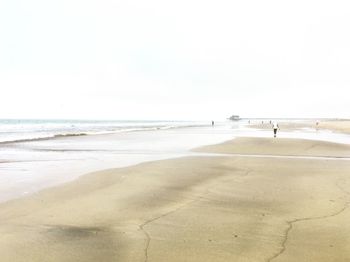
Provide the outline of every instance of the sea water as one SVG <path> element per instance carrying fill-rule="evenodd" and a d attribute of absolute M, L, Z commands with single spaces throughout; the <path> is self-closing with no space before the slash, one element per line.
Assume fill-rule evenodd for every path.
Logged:
<path fill-rule="evenodd" d="M 112 121 L 104 120 L 106 121 L 86 120 L 61 120 L 11 119 L 0 119 L 0 142 L 12 142 L 36 140 L 65 136 L 75 136 L 99 134 L 136 131 L 162 129 L 190 126 L 198 126 L 205 125 L 205 122 L 175 121 L 131 121 L 133 120 L 125 121 Z"/>

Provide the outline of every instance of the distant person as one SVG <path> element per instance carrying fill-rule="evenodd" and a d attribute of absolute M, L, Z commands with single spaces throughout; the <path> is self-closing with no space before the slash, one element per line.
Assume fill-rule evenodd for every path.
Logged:
<path fill-rule="evenodd" d="M 273 127 L 274 137 L 276 137 L 277 133 L 277 129 L 279 129 L 279 124 L 278 126 L 277 122 L 273 122 Z"/>
<path fill-rule="evenodd" d="M 212 121 L 212 125 L 213 127 L 215 123 L 213 122 L 215 121 Z"/>

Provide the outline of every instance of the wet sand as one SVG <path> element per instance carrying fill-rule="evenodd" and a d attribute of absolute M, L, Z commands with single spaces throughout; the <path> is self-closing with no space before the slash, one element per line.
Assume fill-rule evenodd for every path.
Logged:
<path fill-rule="evenodd" d="M 142 261 L 328 261 L 350 261 L 350 208 L 350 161 L 341 158 L 350 157 L 350 146 L 333 143 L 293 139 L 239 138 L 220 145 L 201 148 L 201 152 L 216 153 L 225 153 L 225 155 L 188 157 L 144 163 L 132 167 L 102 171 L 83 176 L 77 180 L 58 187 L 47 189 L 29 197 L 11 201 L 0 205 L 0 247 L 1 261 Z M 274 158 L 267 155 L 288 156 L 318 156 L 311 159 L 287 157 Z M 265 155 L 265 157 L 252 157 L 236 156 L 237 153 Z M 329 156 L 328 160 L 319 156 Z"/>

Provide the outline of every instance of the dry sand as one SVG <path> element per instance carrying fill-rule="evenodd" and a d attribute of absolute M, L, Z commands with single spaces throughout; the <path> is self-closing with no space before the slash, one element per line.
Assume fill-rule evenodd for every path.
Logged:
<path fill-rule="evenodd" d="M 318 128 L 332 130 L 350 134 L 350 120 L 335 120 L 333 121 L 320 121 L 318 125 Z"/>
<path fill-rule="evenodd" d="M 298 122 L 288 121 L 284 121 L 278 122 L 280 129 L 284 131 L 293 131 L 307 128 L 317 130 L 327 130 L 344 133 L 350 134 L 350 120 L 312 120 L 314 121 L 309 120 L 309 121 Z M 251 121 L 248 127 L 260 129 L 267 129 L 272 130 L 272 125 L 267 121 L 262 122 L 260 121 Z"/>
<path fill-rule="evenodd" d="M 217 153 L 226 154 L 269 155 L 292 156 L 300 156 L 333 157 L 335 158 L 350 157 L 350 145 L 328 142 L 318 142 L 304 139 L 270 138 L 249 138 L 241 137 L 224 143 L 213 146 L 206 146 L 193 150 L 199 152 Z"/>
<path fill-rule="evenodd" d="M 151 162 L 127 168 L 104 171 L 87 175 L 73 182 L 58 187 L 45 190 L 29 197 L 0 204 L 0 249 L 1 261 L 9 262 L 30 261 L 63 261 L 67 262 L 92 261 L 230 261 L 350 261 L 350 160 L 316 158 L 312 159 L 259 157 L 238 157 L 230 153 L 289 155 L 308 155 L 345 157 L 350 155 L 350 146 L 321 142 L 291 139 L 251 139 L 243 138 L 220 145 L 202 148 L 207 152 L 226 152 L 225 156 L 201 156 Z"/>

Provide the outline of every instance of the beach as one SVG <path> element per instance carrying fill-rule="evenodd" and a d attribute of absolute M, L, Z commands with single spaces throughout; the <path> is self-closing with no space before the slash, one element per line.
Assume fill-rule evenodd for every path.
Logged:
<path fill-rule="evenodd" d="M 42 190 L 25 197 L 4 202 L 0 206 L 0 247 L 1 261 L 152 261 L 338 261 L 350 261 L 350 227 L 348 223 L 350 216 L 350 146 L 346 144 L 295 138 L 241 137 L 211 146 L 202 146 L 194 150 L 192 155 L 141 163 L 131 166 L 94 172 L 80 177 L 73 181 Z"/>
<path fill-rule="evenodd" d="M 196 122 L 170 122 L 138 121 L 94 122 L 79 121 L 61 122 L 30 121 L 29 123 L 21 121 L 12 121 L 8 128 L 0 123 L 0 203 L 15 198 L 26 196 L 45 188 L 53 186 L 73 180 L 84 174 L 106 169 L 124 167 L 138 164 L 144 162 L 186 156 L 193 154 L 190 149 L 204 145 L 219 143 L 233 138 L 231 125 L 226 123 L 218 124 L 214 127 Z"/>
<path fill-rule="evenodd" d="M 350 134 L 350 120 L 340 119 L 312 119 L 292 121 L 288 120 L 278 119 L 262 119 L 264 120 L 258 119 L 260 120 L 253 120 L 249 122 L 249 126 L 254 128 L 263 129 L 271 129 L 271 125 L 273 122 L 277 122 L 280 128 L 284 130 L 294 131 L 302 129 L 305 130 L 316 130 L 314 131 L 323 130 L 330 130 L 336 132 Z"/>
<path fill-rule="evenodd" d="M 8 1 L 0 1 L 0 84 L 1 90 L 0 117 L 0 262 L 350 262 L 350 88 L 350 36 L 346 32 L 350 25 L 350 1 L 145 1 L 141 0 L 125 1 Z"/>

